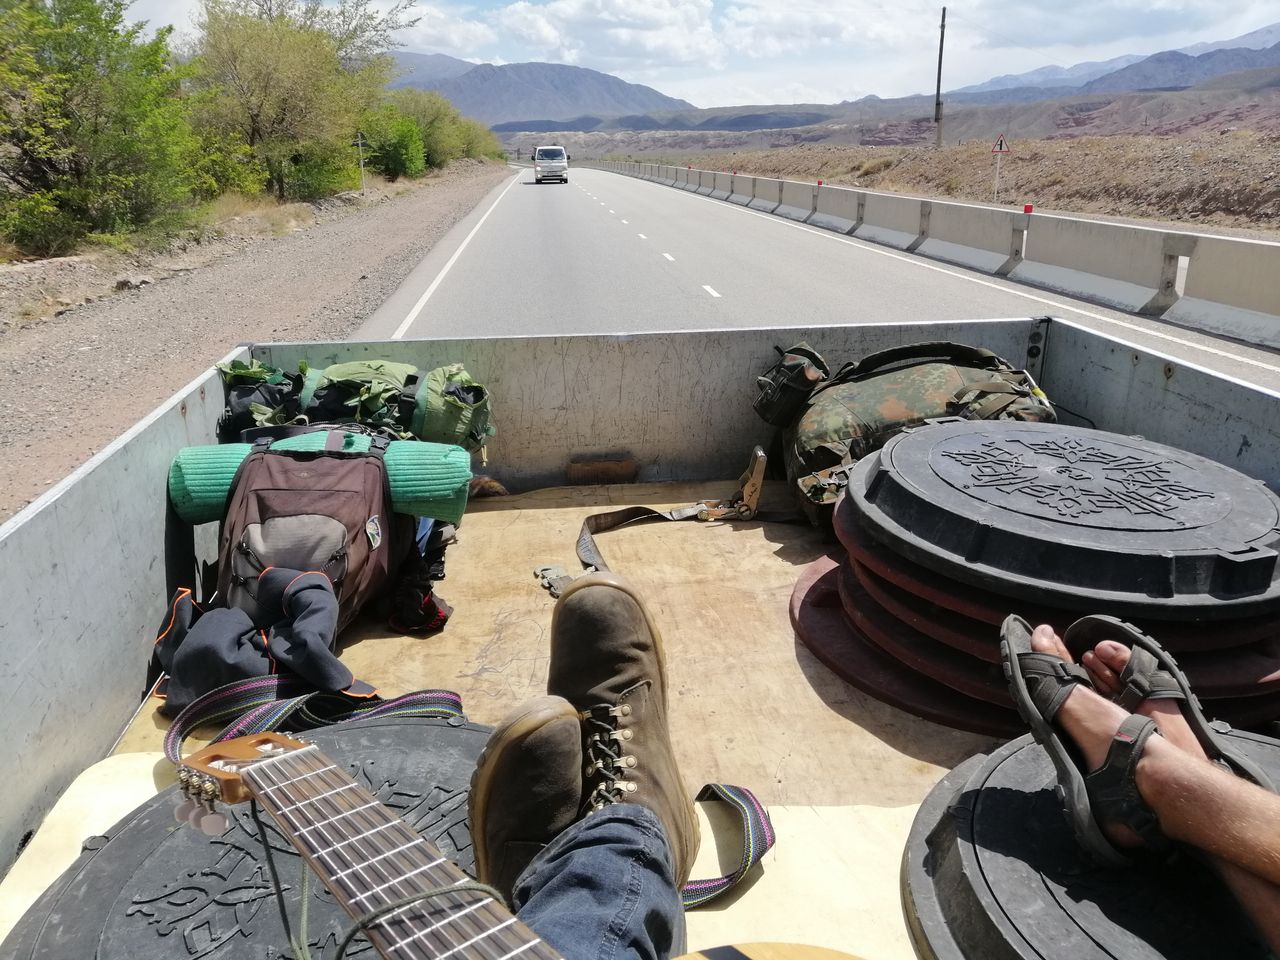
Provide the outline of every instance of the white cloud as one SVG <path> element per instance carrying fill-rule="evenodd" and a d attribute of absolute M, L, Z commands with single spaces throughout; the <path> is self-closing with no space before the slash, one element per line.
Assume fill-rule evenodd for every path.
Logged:
<path fill-rule="evenodd" d="M 640 69 L 652 64 L 719 63 L 722 47 L 712 24 L 712 0 L 651 0 L 642 4 L 631 0 L 552 0 L 543 4 L 520 0 L 496 10 L 491 21 L 502 34 L 530 48 L 530 54 L 607 69 Z"/>
<path fill-rule="evenodd" d="M 420 18 L 415 26 L 402 32 L 399 38 L 404 45 L 418 49 L 443 52 L 465 58 L 476 57 L 479 51 L 496 43 L 498 39 L 497 32 L 488 24 L 440 6 L 420 4 L 414 8 L 414 14 Z"/>

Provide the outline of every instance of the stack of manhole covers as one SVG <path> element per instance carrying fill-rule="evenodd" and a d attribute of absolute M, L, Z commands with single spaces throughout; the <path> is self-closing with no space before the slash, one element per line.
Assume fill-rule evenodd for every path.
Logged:
<path fill-rule="evenodd" d="M 1280 500 L 1261 483 L 1211 460 L 1142 439 L 1060 425 L 994 421 L 942 420 L 901 434 L 854 467 L 834 517 L 835 531 L 848 556 L 819 562 L 800 580 L 791 607 L 798 634 L 820 659 L 850 683 L 911 712 L 960 728 L 999 735 L 1022 732 L 999 668 L 998 626 L 1010 612 L 1060 630 L 1085 613 L 1109 613 L 1137 623 L 1177 655 L 1209 713 L 1242 727 L 1280 719 Z"/>
<path fill-rule="evenodd" d="M 917 955 L 926 960 L 1113 960 L 1198 960 L 1209 957 L 1260 960 L 1271 956 L 1216 875 L 1194 856 L 1122 869 L 1096 866 L 1078 845 L 1055 792 L 1056 780 L 1048 755 L 1026 735 L 989 754 L 970 758 L 941 780 L 919 808 L 907 842 L 901 875 L 904 914 Z M 1280 744 L 1264 737 L 1233 731 L 1233 744 L 1274 777 L 1280 777 Z"/>

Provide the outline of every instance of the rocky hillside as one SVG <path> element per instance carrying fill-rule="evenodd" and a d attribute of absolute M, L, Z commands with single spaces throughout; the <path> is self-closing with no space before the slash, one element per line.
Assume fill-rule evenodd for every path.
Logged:
<path fill-rule="evenodd" d="M 1018 205 L 1029 202 L 1042 209 L 1280 230 L 1280 169 L 1275 160 L 1280 147 L 1280 135 L 1238 131 L 1227 134 L 1191 138 L 1129 137 L 1093 137 L 1063 140 L 1013 142 L 1013 152 L 1002 160 L 1000 201 Z M 765 151 L 730 151 L 687 158 L 692 165 L 776 177 L 813 180 L 919 195 L 989 203 L 992 199 L 994 169 L 989 144 L 977 143 L 942 149 L 804 145 Z"/>
<path fill-rule="evenodd" d="M 1175 51 L 1161 53 L 1086 83 L 1081 89 L 1086 93 L 1182 88 L 1198 84 L 1216 77 L 1243 71 L 1280 66 L 1280 42 L 1261 51 L 1241 48 L 1215 50 L 1195 57 Z"/>

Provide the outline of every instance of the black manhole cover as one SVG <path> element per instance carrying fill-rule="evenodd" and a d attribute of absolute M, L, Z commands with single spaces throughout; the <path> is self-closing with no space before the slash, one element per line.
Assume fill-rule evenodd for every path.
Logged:
<path fill-rule="evenodd" d="M 1075 960 L 1199 960 L 1206 957 L 1259 960 L 1270 956 L 1218 878 L 1194 858 L 1121 870 L 1095 866 L 1078 846 L 1054 793 L 1053 767 L 1044 751 L 1025 735 L 985 757 L 971 758 L 942 780 L 924 801 L 913 824 L 904 855 L 902 875 L 904 912 L 917 954 L 932 960 L 1053 960 L 1067 956 Z M 1280 742 L 1236 731 L 1231 734 L 1237 746 L 1275 777 L 1280 776 Z"/>
<path fill-rule="evenodd" d="M 904 603 L 909 604 L 917 620 L 934 609 L 938 625 L 945 624 L 948 632 L 939 634 L 916 624 L 935 638 L 995 663 L 999 654 L 970 649 L 970 641 L 953 642 L 952 634 L 971 623 L 984 632 L 982 644 L 993 648 L 998 629 L 985 630 L 984 624 L 996 629 L 1010 612 L 1017 612 L 1033 623 L 1048 622 L 1061 631 L 1081 615 L 1079 610 L 1030 604 L 1023 598 L 1000 595 L 947 577 L 901 556 L 869 534 L 855 516 L 851 503 L 841 496 L 834 513 L 834 526 L 838 539 L 847 550 L 860 579 L 869 575 L 900 593 Z M 1280 624 L 1274 614 L 1218 621 L 1208 626 L 1174 607 L 1164 612 L 1179 616 L 1175 619 L 1130 618 L 1173 652 L 1222 650 L 1252 644 L 1273 644 L 1280 639 Z M 1087 612 L 1110 613 L 1104 605 Z M 873 594 L 880 588 L 862 581 Z"/>
<path fill-rule="evenodd" d="M 1146 440 L 1062 425 L 993 421 L 942 420 L 905 432 L 855 466 L 846 493 L 855 516 L 874 536 L 917 563 L 967 583 L 1005 594 L 1076 610 L 1105 607 L 1127 616 L 1225 618 L 1257 615 L 1280 607 L 1280 574 L 1275 547 L 1280 541 L 1280 500 L 1260 482 L 1205 458 Z"/>
<path fill-rule="evenodd" d="M 87 846 L 86 851 L 31 908 L 0 947 L 0 956 L 24 960 L 237 960 L 248 957 L 293 957 L 282 929 L 271 881 L 247 806 L 235 807 L 225 834 L 212 838 L 175 822 L 173 811 L 180 798 L 175 787 L 163 791 Z M 304 735 L 464 869 L 471 870 L 474 863 L 466 815 L 470 776 L 490 731 L 486 726 L 425 718 L 358 721 Z M 332 957 L 351 920 L 316 878 L 310 885 L 308 939 L 313 960 Z M 300 910 L 300 861 L 287 839 L 268 828 L 295 934 Z M 376 951 L 360 939 L 347 955 L 372 960 Z"/>
<path fill-rule="evenodd" d="M 837 676 L 875 699 L 922 718 L 949 727 L 997 737 L 1017 736 L 1026 728 L 1014 711 L 968 696 L 901 663 L 864 636 L 846 619 L 839 590 L 840 558 L 826 556 L 805 567 L 792 594 L 790 604 L 791 622 L 798 638 L 811 653 Z"/>

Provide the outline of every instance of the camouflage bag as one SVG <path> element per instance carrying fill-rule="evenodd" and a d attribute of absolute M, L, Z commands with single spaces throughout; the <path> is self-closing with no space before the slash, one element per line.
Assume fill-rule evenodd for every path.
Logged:
<path fill-rule="evenodd" d="M 797 420 L 784 431 L 782 441 L 788 481 L 796 491 L 803 511 L 816 526 L 830 528 L 832 507 L 847 481 L 848 468 L 904 429 L 934 418 L 999 419 L 1056 422 L 1053 407 L 1028 373 L 1013 366 L 989 350 L 947 342 L 923 342 L 886 350 L 845 366 L 811 393 Z"/>

